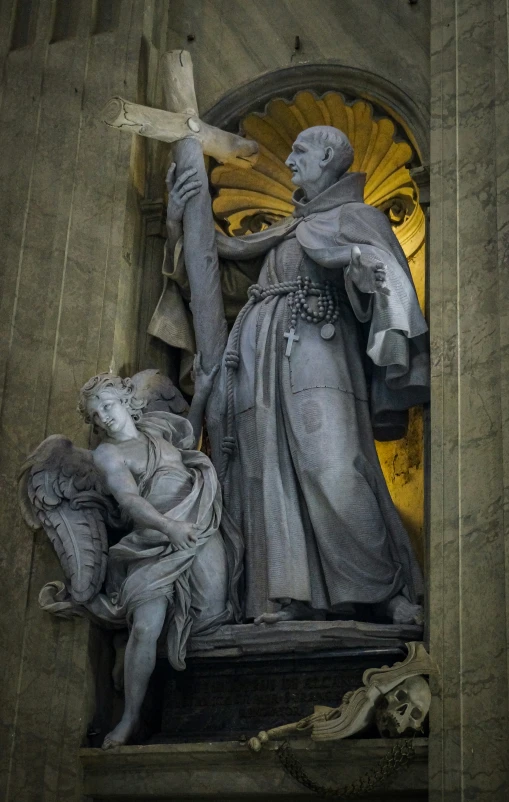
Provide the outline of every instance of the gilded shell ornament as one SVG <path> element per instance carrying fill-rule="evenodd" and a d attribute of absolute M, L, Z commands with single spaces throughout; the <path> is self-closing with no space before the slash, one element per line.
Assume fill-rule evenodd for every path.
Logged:
<path fill-rule="evenodd" d="M 293 142 L 300 132 L 313 125 L 331 125 L 337 127 L 347 135 L 354 149 L 355 157 L 351 170 L 366 172 L 365 201 L 386 212 L 408 258 L 412 255 L 422 243 L 424 234 L 423 215 L 419 202 L 418 191 L 407 166 L 415 156 L 410 142 L 400 140 L 395 123 L 387 116 L 375 116 L 373 107 L 365 100 L 359 99 L 350 104 L 337 92 L 328 92 L 320 98 L 310 91 L 300 91 L 290 102 L 277 97 L 270 101 L 264 113 L 251 113 L 242 120 L 241 130 L 244 135 L 256 141 L 259 146 L 259 156 L 255 165 L 247 170 L 226 164 L 215 167 L 211 174 L 211 183 L 217 192 L 213 205 L 216 219 L 227 233 L 233 236 L 260 230 L 293 213 L 292 194 L 295 188 L 291 181 L 291 173 L 285 164 Z"/>

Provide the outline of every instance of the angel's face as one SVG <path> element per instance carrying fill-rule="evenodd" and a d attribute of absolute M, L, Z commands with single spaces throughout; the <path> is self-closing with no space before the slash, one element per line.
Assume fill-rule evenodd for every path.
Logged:
<path fill-rule="evenodd" d="M 105 390 L 99 394 L 88 399 L 87 408 L 92 423 L 102 430 L 109 436 L 113 437 L 124 430 L 132 420 L 127 407 L 115 393 Z"/>

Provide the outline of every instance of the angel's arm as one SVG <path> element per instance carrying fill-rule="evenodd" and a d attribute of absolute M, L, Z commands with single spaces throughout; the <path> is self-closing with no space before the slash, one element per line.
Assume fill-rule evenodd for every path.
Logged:
<path fill-rule="evenodd" d="M 120 507 L 133 521 L 137 527 L 145 529 L 154 529 L 167 536 L 173 544 L 179 548 L 191 548 L 196 541 L 193 525 L 167 518 L 156 510 L 151 503 L 140 495 L 136 481 L 117 448 L 110 444 L 101 444 L 94 452 L 94 462 L 103 475 L 109 490 L 117 501 Z"/>

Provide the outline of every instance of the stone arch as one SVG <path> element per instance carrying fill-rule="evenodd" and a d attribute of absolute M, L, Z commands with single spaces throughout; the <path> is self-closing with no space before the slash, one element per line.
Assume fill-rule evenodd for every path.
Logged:
<path fill-rule="evenodd" d="M 399 124 L 415 150 L 416 158 L 415 166 L 429 163 L 429 108 L 419 108 L 412 98 L 391 82 L 372 72 L 335 63 L 301 65 L 272 71 L 239 86 L 229 92 L 202 115 L 204 120 L 209 123 L 228 130 L 238 130 L 241 118 L 252 112 L 262 112 L 273 97 L 290 99 L 299 91 L 308 90 L 320 95 L 330 91 L 339 91 L 352 98 L 361 98 L 381 108 Z"/>

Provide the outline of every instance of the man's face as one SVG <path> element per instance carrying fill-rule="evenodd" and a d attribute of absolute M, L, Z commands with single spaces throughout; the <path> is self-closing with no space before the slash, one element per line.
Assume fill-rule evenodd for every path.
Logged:
<path fill-rule="evenodd" d="M 124 405 L 115 393 L 105 390 L 98 395 L 88 399 L 87 404 L 87 410 L 92 422 L 109 436 L 114 437 L 116 433 L 121 432 L 130 418 L 129 412 L 125 404 Z"/>
<path fill-rule="evenodd" d="M 292 170 L 292 182 L 297 186 L 301 187 L 305 190 L 307 185 L 314 184 L 320 179 L 324 170 L 328 168 L 328 165 L 321 165 L 326 156 L 324 145 L 319 143 L 315 138 L 306 136 L 301 134 L 297 138 L 293 145 L 292 150 L 285 163 Z"/>

